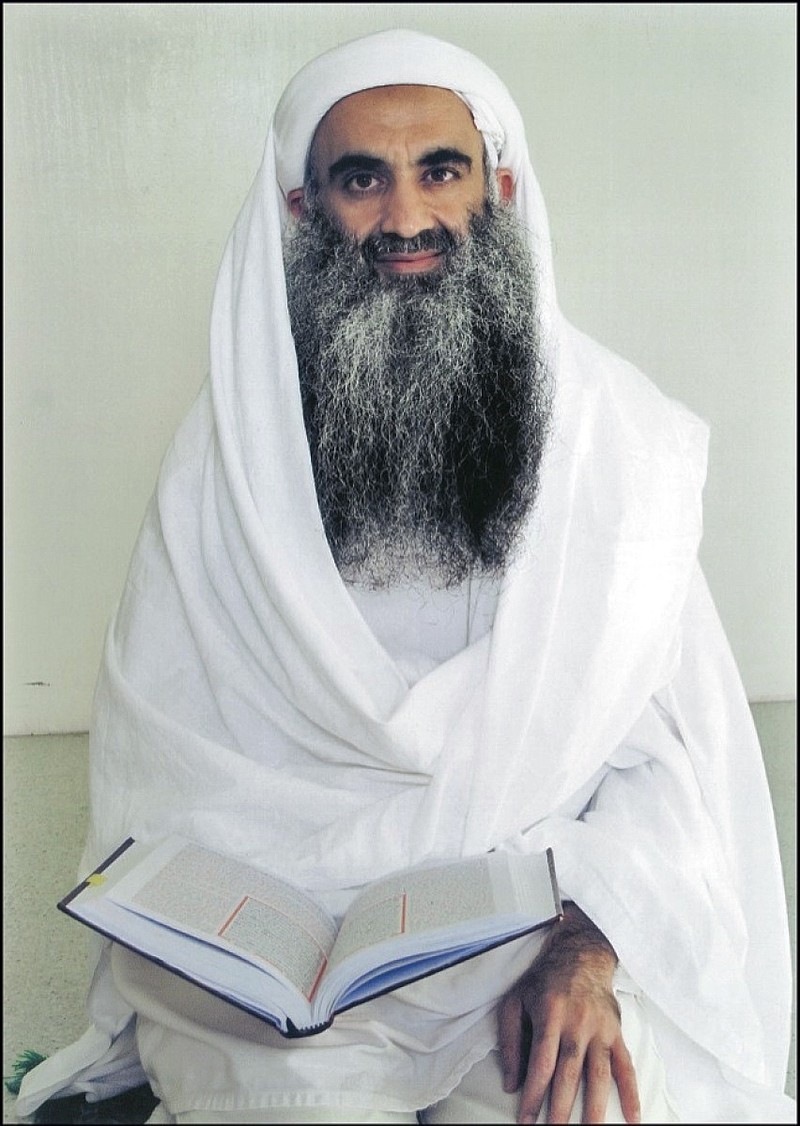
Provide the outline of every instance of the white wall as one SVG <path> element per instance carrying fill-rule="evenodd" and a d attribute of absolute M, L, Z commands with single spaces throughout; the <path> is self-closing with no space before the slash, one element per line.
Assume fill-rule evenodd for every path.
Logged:
<path fill-rule="evenodd" d="M 405 25 L 441 35 L 479 54 L 502 74 L 520 104 L 550 212 L 562 307 L 573 322 L 644 368 L 666 392 L 683 400 L 713 426 L 703 561 L 751 699 L 795 697 L 795 271 L 795 6 L 791 4 L 4 4 L 6 225 L 5 480 L 5 733 L 85 730 L 103 636 L 165 446 L 205 375 L 208 307 L 223 244 L 258 165 L 269 115 L 286 81 L 307 59 L 338 42 L 381 28 Z"/>

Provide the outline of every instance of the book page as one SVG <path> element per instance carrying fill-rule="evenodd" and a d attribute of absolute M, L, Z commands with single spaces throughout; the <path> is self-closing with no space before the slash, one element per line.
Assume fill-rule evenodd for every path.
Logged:
<path fill-rule="evenodd" d="M 309 1000 L 323 972 L 337 932 L 334 922 L 323 909 L 290 884 L 233 859 L 188 842 L 162 864 L 146 863 L 109 890 L 108 896 L 129 909 L 167 923 L 279 972 Z"/>
<path fill-rule="evenodd" d="M 416 934 L 493 915 L 497 908 L 488 856 L 480 856 L 453 864 L 417 869 L 380 880 L 357 897 L 346 914 L 330 958 L 331 966 L 337 965 L 357 951 L 402 934 Z"/>

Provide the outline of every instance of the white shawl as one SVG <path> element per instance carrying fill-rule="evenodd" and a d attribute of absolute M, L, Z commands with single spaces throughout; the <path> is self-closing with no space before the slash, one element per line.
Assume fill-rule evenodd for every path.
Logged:
<path fill-rule="evenodd" d="M 473 853 L 495 846 L 555 850 L 562 888 L 594 917 L 647 997 L 685 1120 L 781 1120 L 790 994 L 786 921 L 773 821 L 760 755 L 742 689 L 697 566 L 707 429 L 681 406 L 664 398 L 640 373 L 567 325 L 557 309 L 546 215 L 518 110 L 500 80 L 471 54 L 418 33 L 393 30 L 347 44 L 310 63 L 289 85 L 274 115 L 260 169 L 232 233 L 219 272 L 212 315 L 210 376 L 166 456 L 108 637 L 96 695 L 91 741 L 92 825 L 82 868 L 87 870 L 129 833 L 147 839 L 173 830 L 283 873 L 339 903 L 343 894 L 382 873 L 429 857 Z M 359 89 L 405 82 L 455 89 L 471 109 L 494 163 L 513 170 L 516 206 L 528 229 L 539 282 L 539 319 L 556 374 L 553 436 L 543 466 L 540 496 L 521 550 L 505 576 L 492 631 L 411 685 L 361 617 L 331 558 L 316 504 L 286 302 L 281 249 L 288 190 L 302 185 L 304 162 L 315 127 L 332 103 Z M 113 1041 L 119 1054 L 128 1013 L 114 992 L 102 957 L 90 1001 L 96 1027 L 87 1036 L 82 1067 Z M 74 1090 L 93 1085 L 73 1060 L 58 1073 L 58 1057 L 26 1079 L 18 1109 L 26 1114 L 70 1075 Z"/>

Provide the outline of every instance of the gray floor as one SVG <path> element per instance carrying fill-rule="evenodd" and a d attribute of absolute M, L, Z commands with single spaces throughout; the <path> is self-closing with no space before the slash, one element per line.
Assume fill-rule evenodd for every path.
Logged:
<path fill-rule="evenodd" d="M 83 1000 L 86 986 L 83 936 L 78 925 L 58 912 L 53 905 L 75 882 L 86 824 L 87 739 L 85 735 L 4 738 L 4 1014 L 3 1076 L 8 1076 L 17 1053 L 30 1047 L 46 1055 L 78 1037 L 84 1030 Z M 753 709 L 763 746 L 779 829 L 792 932 L 793 956 L 796 949 L 796 703 L 754 705 Z M 13 1099 L 4 1090 L 3 1123 L 14 1123 Z M 796 1068 L 793 1050 L 787 1090 L 795 1094 Z"/>

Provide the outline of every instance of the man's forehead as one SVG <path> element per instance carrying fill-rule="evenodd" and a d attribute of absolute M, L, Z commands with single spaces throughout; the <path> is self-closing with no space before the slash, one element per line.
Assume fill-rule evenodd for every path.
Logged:
<path fill-rule="evenodd" d="M 392 85 L 371 88 L 351 94 L 334 104 L 322 119 L 315 133 L 312 149 L 317 152 L 324 148 L 328 156 L 334 150 L 361 144 L 379 144 L 401 135 L 407 138 L 418 138 L 421 144 L 433 141 L 444 143 L 457 141 L 479 152 L 482 148 L 482 137 L 475 125 L 469 108 L 452 90 L 441 87 L 418 85 Z"/>

